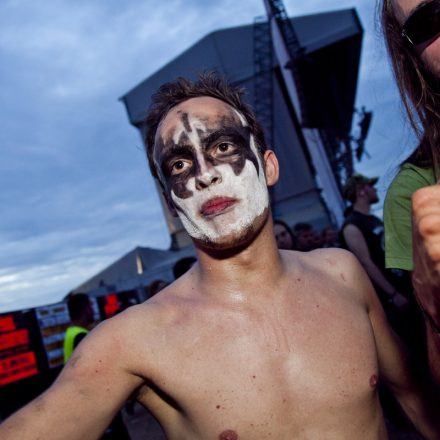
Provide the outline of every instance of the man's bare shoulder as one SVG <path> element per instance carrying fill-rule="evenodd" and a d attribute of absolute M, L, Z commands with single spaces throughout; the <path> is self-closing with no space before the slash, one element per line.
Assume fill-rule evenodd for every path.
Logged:
<path fill-rule="evenodd" d="M 177 321 L 181 321 L 186 314 L 186 311 L 191 310 L 195 305 L 197 301 L 191 275 L 182 277 L 171 284 L 149 299 L 139 305 L 133 306 L 111 319 L 116 321 L 114 327 L 118 329 L 119 325 L 127 331 L 144 332 L 148 331 L 150 334 L 156 330 L 162 332 L 167 328 L 171 326 Z"/>
<path fill-rule="evenodd" d="M 289 264 L 299 264 L 308 270 L 332 274 L 336 272 L 341 273 L 354 273 L 358 268 L 359 264 L 357 258 L 351 252 L 344 249 L 336 248 L 323 248 L 307 252 L 291 251 L 281 251 L 283 256 L 288 258 Z"/>
<path fill-rule="evenodd" d="M 356 297 L 365 304 L 366 291 L 372 287 L 366 274 L 355 255 L 346 250 L 337 248 L 326 248 L 324 249 L 318 249 L 308 252 L 297 252 L 287 251 L 288 261 L 293 265 L 300 265 L 308 276 L 327 284 L 332 285 L 338 291 L 342 293 L 347 293 L 352 297 Z"/>

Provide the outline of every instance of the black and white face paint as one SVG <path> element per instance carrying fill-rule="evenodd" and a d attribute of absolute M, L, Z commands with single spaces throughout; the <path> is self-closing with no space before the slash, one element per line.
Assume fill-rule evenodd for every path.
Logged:
<path fill-rule="evenodd" d="M 172 201 L 185 228 L 193 238 L 210 243 L 218 243 L 226 236 L 240 236 L 252 227 L 254 222 L 269 206 L 268 192 L 262 164 L 253 136 L 244 117 L 230 106 L 214 98 L 203 97 L 188 100 L 171 110 L 159 126 L 154 153 L 154 160 L 162 181 Z"/>

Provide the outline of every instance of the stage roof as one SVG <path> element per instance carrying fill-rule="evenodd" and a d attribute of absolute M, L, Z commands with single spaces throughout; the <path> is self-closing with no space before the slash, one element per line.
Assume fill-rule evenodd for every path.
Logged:
<path fill-rule="evenodd" d="M 331 106 L 336 105 L 342 132 L 350 129 L 355 99 L 363 30 L 354 8 L 292 18 L 291 20 L 301 45 L 305 48 L 305 53 L 309 55 L 316 65 L 314 82 L 327 82 L 330 76 L 339 80 L 332 80 L 332 96 L 337 100 Z M 160 85 L 179 76 L 195 78 L 199 72 L 208 69 L 218 71 L 234 82 L 240 83 L 252 77 L 254 73 L 253 40 L 253 25 L 246 25 L 212 32 L 203 38 L 121 97 L 126 107 L 130 122 L 138 128 L 145 116 L 150 103 L 150 98 Z M 316 105 L 316 97 L 314 97 L 312 105 Z M 330 54 L 332 62 L 327 61 Z M 329 47 L 328 56 L 324 55 Z M 317 89 L 315 94 L 322 95 Z M 305 85 L 310 89 L 311 85 Z"/>

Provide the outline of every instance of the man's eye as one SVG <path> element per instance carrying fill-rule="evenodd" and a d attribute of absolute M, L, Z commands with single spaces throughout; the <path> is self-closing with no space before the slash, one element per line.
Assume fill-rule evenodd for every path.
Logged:
<path fill-rule="evenodd" d="M 229 153 L 233 153 L 235 152 L 235 148 L 232 144 L 225 142 L 221 142 L 217 147 L 217 152 L 221 154 Z"/>
<path fill-rule="evenodd" d="M 179 160 L 175 162 L 174 162 L 171 167 L 171 174 L 173 175 L 177 175 L 182 173 L 186 171 L 191 165 L 191 164 L 189 161 L 185 160 Z"/>

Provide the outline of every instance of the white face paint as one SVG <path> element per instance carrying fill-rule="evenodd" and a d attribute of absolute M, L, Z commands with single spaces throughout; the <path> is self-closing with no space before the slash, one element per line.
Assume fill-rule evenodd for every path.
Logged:
<path fill-rule="evenodd" d="M 187 189 L 193 193 L 192 197 L 181 199 L 172 191 L 173 202 L 180 208 L 179 216 L 187 232 L 194 238 L 210 242 L 217 242 L 223 237 L 233 235 L 239 235 L 250 227 L 258 216 L 260 216 L 269 205 L 269 200 L 266 182 L 260 159 L 252 136 L 251 141 L 251 147 L 257 157 L 260 170 L 258 174 L 254 165 L 248 158 L 240 175 L 236 176 L 230 164 L 222 164 L 205 170 L 205 177 L 209 178 L 215 174 L 220 176 L 220 183 L 213 184 L 200 191 L 196 189 L 196 177 L 190 178 L 187 184 Z M 237 199 L 237 203 L 230 208 L 212 217 L 204 217 L 201 213 L 202 206 L 207 202 L 217 197 L 224 197 Z"/>
<path fill-rule="evenodd" d="M 175 125 L 172 135 L 173 142 L 176 146 L 184 133 L 193 148 L 198 166 L 198 173 L 187 180 L 185 188 L 191 196 L 179 197 L 172 188 L 170 193 L 180 218 L 187 232 L 195 239 L 210 243 L 221 243 L 226 237 L 230 237 L 232 242 L 237 238 L 241 237 L 251 228 L 255 221 L 269 207 L 269 196 L 262 163 L 253 136 L 250 136 L 250 145 L 245 148 L 250 148 L 257 161 L 259 170 L 257 170 L 254 162 L 246 158 L 241 172 L 237 175 L 230 163 L 209 163 L 205 157 L 201 139 L 199 135 L 208 132 L 205 120 L 188 111 L 187 124 L 181 122 Z M 204 208 L 215 200 L 221 200 L 232 200 L 232 205 L 226 203 L 226 207 L 207 214 Z M 244 128 L 248 125 L 245 119 L 236 109 L 232 109 Z"/>

